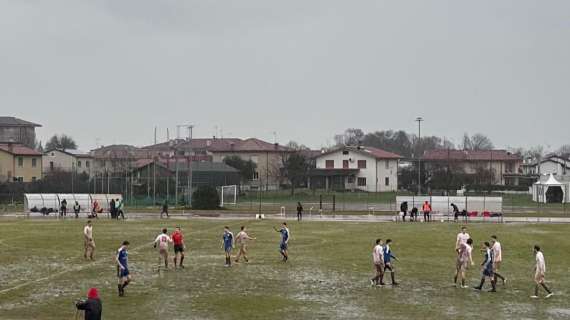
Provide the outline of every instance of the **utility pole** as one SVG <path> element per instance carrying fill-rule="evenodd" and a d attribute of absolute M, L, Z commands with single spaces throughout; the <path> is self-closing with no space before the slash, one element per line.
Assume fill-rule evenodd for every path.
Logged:
<path fill-rule="evenodd" d="M 188 194 L 187 198 L 187 202 L 190 203 L 192 192 L 192 170 L 191 166 L 192 160 L 192 145 L 193 125 L 187 125 L 188 133 L 188 147 L 189 145 L 188 151 L 189 155 L 188 168 L 188 172 L 187 179 L 188 177 L 187 186 Z"/>
<path fill-rule="evenodd" d="M 419 150 L 420 152 L 421 134 L 421 122 L 425 120 L 421 117 L 417 117 L 415 121 L 418 122 L 418 135 L 416 151 L 417 155 L 418 171 L 418 195 L 421 195 L 421 156 Z"/>

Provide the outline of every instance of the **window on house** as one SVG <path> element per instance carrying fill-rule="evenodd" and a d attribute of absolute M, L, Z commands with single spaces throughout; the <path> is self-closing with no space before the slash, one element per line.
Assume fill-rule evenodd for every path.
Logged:
<path fill-rule="evenodd" d="M 334 160 L 326 160 L 325 163 L 325 167 L 328 169 L 333 169 L 334 167 Z"/>
<path fill-rule="evenodd" d="M 355 182 L 355 177 L 353 176 L 348 176 L 347 181 L 347 183 L 352 184 Z"/>
<path fill-rule="evenodd" d="M 357 163 L 359 169 L 366 169 L 367 166 L 366 161 L 367 160 L 358 160 Z"/>
<path fill-rule="evenodd" d="M 258 173 L 257 171 L 253 173 L 253 175 L 252 180 L 256 181 L 259 180 L 259 171 Z"/>
<path fill-rule="evenodd" d="M 365 177 L 358 177 L 357 181 L 357 185 L 360 186 L 364 186 L 368 185 L 365 183 L 367 182 Z"/>
<path fill-rule="evenodd" d="M 349 153 L 349 151 L 347 150 L 345 150 L 341 153 L 344 155 L 348 155 Z"/>
<path fill-rule="evenodd" d="M 390 164 L 388 160 L 386 160 L 385 163 L 385 169 L 389 169 L 390 168 Z"/>
<path fill-rule="evenodd" d="M 17 182 L 23 182 L 23 177 L 19 176 L 21 177 L 14 177 L 14 181 Z"/>
<path fill-rule="evenodd" d="M 50 161 L 50 170 L 53 170 L 54 168 L 54 162 L 52 161 Z"/>
<path fill-rule="evenodd" d="M 86 160 L 85 165 L 88 169 L 90 166 L 90 162 L 88 161 L 87 162 Z"/>
<path fill-rule="evenodd" d="M 23 159 L 22 157 L 18 157 L 18 167 L 23 167 Z"/>
<path fill-rule="evenodd" d="M 36 158 L 32 158 L 32 166 L 34 169 L 37 165 L 37 159 Z"/>
<path fill-rule="evenodd" d="M 34 176 L 33 178 L 32 176 L 32 182 L 36 182 L 37 180 L 38 179 Z"/>
<path fill-rule="evenodd" d="M 347 160 L 343 160 L 343 169 L 348 169 L 349 167 L 349 161 Z"/>
<path fill-rule="evenodd" d="M 77 167 L 80 168 L 81 168 L 82 164 L 81 165 L 81 161 L 77 161 Z"/>
<path fill-rule="evenodd" d="M 250 160 L 254 163 L 257 164 L 258 162 L 258 156 L 251 156 Z"/>
<path fill-rule="evenodd" d="M 385 186 L 389 186 L 390 185 L 390 181 L 389 177 L 385 177 Z"/>

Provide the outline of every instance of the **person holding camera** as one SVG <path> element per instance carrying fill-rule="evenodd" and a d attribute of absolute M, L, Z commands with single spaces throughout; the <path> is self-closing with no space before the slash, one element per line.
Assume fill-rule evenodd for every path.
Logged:
<path fill-rule="evenodd" d="M 76 307 L 78 311 L 83 310 L 85 315 L 84 318 L 86 320 L 98 320 L 102 319 L 102 305 L 97 288 L 89 288 L 87 296 L 87 300 L 80 300 L 76 302 Z"/>

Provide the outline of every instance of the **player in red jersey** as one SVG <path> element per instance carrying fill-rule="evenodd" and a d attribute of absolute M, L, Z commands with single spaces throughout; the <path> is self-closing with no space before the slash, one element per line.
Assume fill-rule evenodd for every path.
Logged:
<path fill-rule="evenodd" d="M 184 252 L 186 248 L 185 245 L 184 241 L 184 237 L 181 231 L 181 228 L 178 226 L 175 231 L 171 236 L 172 239 L 174 244 L 174 250 L 175 254 L 174 259 L 174 265 L 175 269 L 176 267 L 179 255 L 180 257 L 179 261 L 179 266 L 180 268 L 184 268 L 183 262 L 185 256 Z"/>

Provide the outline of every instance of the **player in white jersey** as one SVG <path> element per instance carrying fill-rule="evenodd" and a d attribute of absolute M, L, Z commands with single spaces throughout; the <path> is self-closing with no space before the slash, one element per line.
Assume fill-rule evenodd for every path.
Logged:
<path fill-rule="evenodd" d="M 551 290 L 546 286 L 545 281 L 545 276 L 546 268 L 544 256 L 542 252 L 541 253 L 541 248 L 537 245 L 534 246 L 535 259 L 536 263 L 535 268 L 535 274 L 534 279 L 536 284 L 535 289 L 534 295 L 530 298 L 538 298 L 539 286 L 542 286 L 548 294 L 547 294 L 546 298 L 550 298 L 553 294 Z"/>
<path fill-rule="evenodd" d="M 248 262 L 247 253 L 247 241 L 250 240 L 254 240 L 257 238 L 250 237 L 247 232 L 245 226 L 241 226 L 241 231 L 237 234 L 236 239 L 235 241 L 239 249 L 238 255 L 236 257 L 235 262 L 238 263 L 241 256 L 243 256 L 245 262 Z"/>
<path fill-rule="evenodd" d="M 502 247 L 496 235 L 492 235 L 491 238 L 491 245 L 492 245 L 491 249 L 493 252 L 493 258 L 494 256 L 493 265 L 493 273 L 495 278 L 495 282 L 496 284 L 498 278 L 502 279 L 503 285 L 506 284 L 507 279 L 505 277 L 498 273 L 499 272 L 502 261 Z"/>
<path fill-rule="evenodd" d="M 92 223 L 91 220 L 88 220 L 83 232 L 84 236 L 84 258 L 87 259 L 94 260 L 95 244 L 93 237 Z"/>
<path fill-rule="evenodd" d="M 381 286 L 385 284 L 380 281 L 383 277 L 385 265 L 384 262 L 384 250 L 383 243 L 381 239 L 377 239 L 373 248 L 372 255 L 374 268 L 376 273 L 374 277 L 370 280 L 372 285 Z"/>
<path fill-rule="evenodd" d="M 454 279 L 455 286 L 456 285 L 459 277 L 461 281 L 461 288 L 469 288 L 465 284 L 465 273 L 469 267 L 474 265 L 472 257 L 472 246 L 473 240 L 469 238 L 465 243 L 461 243 L 459 248 L 456 265 L 456 271 Z"/>
<path fill-rule="evenodd" d="M 165 268 L 168 269 L 168 249 L 169 243 L 172 243 L 172 240 L 168 234 L 166 228 L 165 228 L 163 229 L 162 230 L 162 234 L 158 235 L 154 242 L 154 247 L 155 249 L 158 245 L 159 251 L 159 271 L 160 269 L 160 264 L 162 259 L 164 260 Z"/>
<path fill-rule="evenodd" d="M 467 228 L 464 226 L 463 226 L 460 233 L 458 233 L 456 240 L 455 249 L 458 254 L 459 254 L 460 244 L 462 243 L 466 243 L 469 238 L 470 240 L 470 236 L 467 232 Z"/>

